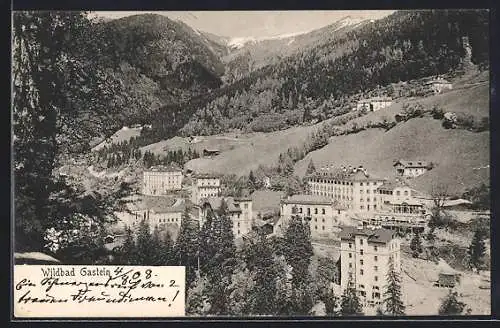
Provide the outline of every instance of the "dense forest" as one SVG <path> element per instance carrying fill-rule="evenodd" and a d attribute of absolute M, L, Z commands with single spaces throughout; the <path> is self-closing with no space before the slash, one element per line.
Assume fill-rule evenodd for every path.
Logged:
<path fill-rule="evenodd" d="M 488 11 L 429 10 L 425 11 L 399 11 L 385 18 L 349 31 L 326 43 L 284 59 L 275 65 L 268 65 L 229 85 L 181 104 L 161 108 L 155 115 L 156 119 L 153 123 L 153 130 L 144 132 L 144 137 L 157 141 L 171 136 L 179 130 L 185 135 L 198 134 L 213 134 L 235 129 L 250 131 L 273 131 L 309 121 L 319 121 L 342 114 L 350 109 L 354 100 L 351 96 L 391 84 L 441 74 L 460 69 L 465 53 L 462 37 L 468 37 L 472 52 L 471 62 L 485 69 L 488 64 Z"/>

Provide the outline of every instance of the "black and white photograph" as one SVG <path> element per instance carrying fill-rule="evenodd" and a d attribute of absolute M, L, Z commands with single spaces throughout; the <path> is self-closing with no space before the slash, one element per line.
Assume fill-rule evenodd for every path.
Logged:
<path fill-rule="evenodd" d="M 491 316 L 490 180 L 490 11 L 486 9 L 414 9 L 408 10 L 188 11 L 13 11 L 11 35 L 12 59 L 12 208 L 13 266 L 43 265 L 41 286 L 50 286 L 38 297 L 28 290 L 12 302 L 18 304 L 68 302 L 49 288 L 86 284 L 72 298 L 81 309 L 111 302 L 154 312 L 147 301 L 169 308 L 174 301 L 181 302 L 185 317 L 264 318 L 315 318 L 370 317 L 377 319 L 412 316 Z M 104 290 L 96 297 L 86 283 L 68 280 L 74 273 L 66 267 L 77 266 L 81 276 L 112 276 L 131 266 L 147 268 L 137 276 L 150 278 L 155 267 L 176 267 L 186 277 L 183 283 L 170 278 L 168 287 L 180 289 L 164 297 L 136 296 L 120 291 L 120 301 L 111 300 Z M 23 279 L 15 289 L 34 287 L 39 281 Z M 155 288 L 155 282 L 143 280 L 142 288 Z"/>

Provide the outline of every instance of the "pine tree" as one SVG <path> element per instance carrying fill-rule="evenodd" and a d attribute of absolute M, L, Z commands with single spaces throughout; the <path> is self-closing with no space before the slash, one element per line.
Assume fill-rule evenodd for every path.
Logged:
<path fill-rule="evenodd" d="M 252 190 L 258 189 L 258 183 L 256 178 L 252 170 L 251 170 L 249 174 L 248 180 L 249 184 L 249 186 Z"/>
<path fill-rule="evenodd" d="M 470 259 L 469 263 L 471 267 L 479 269 L 483 263 L 483 259 L 486 249 L 484 238 L 484 232 L 479 229 L 476 229 L 469 247 L 468 254 Z"/>
<path fill-rule="evenodd" d="M 464 310 L 466 306 L 466 304 L 458 300 L 458 296 L 457 292 L 450 289 L 448 294 L 443 300 L 440 306 L 439 311 L 439 315 L 461 315 Z"/>
<path fill-rule="evenodd" d="M 363 311 L 360 299 L 354 286 L 350 280 L 349 285 L 345 288 L 341 298 L 341 315 L 344 316 L 363 315 Z"/>
<path fill-rule="evenodd" d="M 395 269 L 394 265 L 394 261 L 391 256 L 389 259 L 389 268 L 387 276 L 387 283 L 386 290 L 384 293 L 384 299 L 383 303 L 385 307 L 385 313 L 389 315 L 396 316 L 404 315 L 405 308 L 404 304 L 402 300 L 401 283 L 401 278 L 399 274 Z"/>
<path fill-rule="evenodd" d="M 154 248 L 153 239 L 150 230 L 150 226 L 146 220 L 142 220 L 139 225 L 137 234 L 136 251 L 137 261 L 139 265 L 156 265 L 156 253 L 157 249 Z"/>
<path fill-rule="evenodd" d="M 418 258 L 419 256 L 423 251 L 422 242 L 420 238 L 420 234 L 417 232 L 412 239 L 410 243 L 410 248 L 412 251 L 412 257 L 414 258 Z"/>
<path fill-rule="evenodd" d="M 216 214 L 210 212 L 200 232 L 200 253 L 201 271 L 209 282 L 208 292 L 211 306 L 210 313 L 215 314 L 227 314 L 229 303 L 229 293 L 227 289 L 231 283 L 231 279 L 236 261 L 236 250 L 232 228 L 232 222 L 228 214 L 227 204 L 223 201 Z"/>
<path fill-rule="evenodd" d="M 136 259 L 137 259 L 136 251 L 136 247 L 133 235 L 132 230 L 127 226 L 125 231 L 126 237 L 123 245 L 121 246 L 117 260 L 117 264 L 128 265 L 137 265 Z"/>
<path fill-rule="evenodd" d="M 316 171 L 315 165 L 314 164 L 312 160 L 312 158 L 309 163 L 306 171 L 306 175 L 311 175 L 315 173 Z"/>
<path fill-rule="evenodd" d="M 186 287 L 189 287 L 196 277 L 196 273 L 198 269 L 199 246 L 198 242 L 199 238 L 199 229 L 198 224 L 191 219 L 188 208 L 187 207 L 183 215 L 180 230 L 174 248 L 174 262 L 176 265 L 185 266 L 186 274 Z"/>
<path fill-rule="evenodd" d="M 308 269 L 313 253 L 313 248 L 311 243 L 309 227 L 308 223 L 303 223 L 301 218 L 297 216 L 292 217 L 285 233 L 284 239 L 286 251 L 284 253 L 286 261 L 292 268 L 292 273 L 293 277 L 292 280 L 294 287 L 299 287 L 308 281 L 309 275 Z"/>
<path fill-rule="evenodd" d="M 247 268 L 255 275 L 255 285 L 251 292 L 250 297 L 253 301 L 251 305 L 251 312 L 260 315 L 270 315 L 275 313 L 276 309 L 275 299 L 277 291 L 276 284 L 276 278 L 278 274 L 278 268 L 273 258 L 273 250 L 270 243 L 264 234 L 259 233 L 255 241 L 248 244 L 242 251 L 242 255 L 246 263 Z"/>

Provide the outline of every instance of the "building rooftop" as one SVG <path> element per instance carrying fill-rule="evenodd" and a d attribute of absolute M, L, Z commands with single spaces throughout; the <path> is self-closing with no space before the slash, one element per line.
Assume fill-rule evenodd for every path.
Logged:
<path fill-rule="evenodd" d="M 216 178 L 220 179 L 222 176 L 221 174 L 213 173 L 195 173 L 193 176 L 194 179 L 216 179 Z"/>
<path fill-rule="evenodd" d="M 159 165 L 151 167 L 149 169 L 145 169 L 144 172 L 181 172 L 182 174 L 182 170 L 180 167 L 173 165 L 163 166 L 165 165 Z"/>
<path fill-rule="evenodd" d="M 374 97 L 360 100 L 358 103 L 375 102 L 382 101 L 386 102 L 387 101 L 392 101 L 392 98 L 388 97 L 383 97 L 377 96 L 379 97 Z"/>
<path fill-rule="evenodd" d="M 202 206 L 206 204 L 210 206 L 213 210 L 219 209 L 221 205 L 223 200 L 225 201 L 227 206 L 230 213 L 237 213 L 242 212 L 241 208 L 240 208 L 238 200 L 232 197 L 209 197 L 211 198 L 206 198 L 202 199 L 200 203 Z"/>
<path fill-rule="evenodd" d="M 174 198 L 161 196 L 144 196 L 140 201 L 132 203 L 126 204 L 130 211 L 140 211 L 149 210 L 155 213 L 164 213 L 183 212 L 185 205 L 183 200 L 178 200 Z"/>
<path fill-rule="evenodd" d="M 291 196 L 287 199 L 282 200 L 283 203 L 288 204 L 316 204 L 333 205 L 334 201 L 329 198 L 325 196 L 312 195 L 298 194 L 299 195 L 295 195 Z"/>
<path fill-rule="evenodd" d="M 382 243 L 386 243 L 390 241 L 395 237 L 396 233 L 393 231 L 387 229 L 379 228 L 372 229 L 363 227 L 363 228 L 354 227 L 346 226 L 342 228 L 341 233 L 340 231 L 339 236 L 342 240 L 354 240 L 355 236 L 368 236 L 368 242 Z"/>
<path fill-rule="evenodd" d="M 392 165 L 395 166 L 399 164 L 403 165 L 406 168 L 417 168 L 428 167 L 428 164 L 430 164 L 426 161 L 417 160 L 413 161 L 405 160 L 398 160 Z"/>
<path fill-rule="evenodd" d="M 404 182 L 400 180 L 393 180 L 389 181 L 384 181 L 384 183 L 376 189 L 379 190 L 389 190 L 391 191 L 399 187 L 407 187 L 409 188 L 410 186 Z"/>
<path fill-rule="evenodd" d="M 351 167 L 347 168 L 343 167 L 339 168 L 327 167 L 318 169 L 313 175 L 311 175 L 310 179 L 315 179 L 322 178 L 333 179 L 343 181 L 384 181 L 386 180 L 367 173 L 366 169 L 362 167 L 354 168 Z"/>

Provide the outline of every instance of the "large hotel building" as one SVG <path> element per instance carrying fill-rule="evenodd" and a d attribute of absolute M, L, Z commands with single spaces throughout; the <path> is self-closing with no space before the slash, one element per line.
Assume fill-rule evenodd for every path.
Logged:
<path fill-rule="evenodd" d="M 385 180 L 368 174 L 364 168 L 361 166 L 357 168 L 347 167 L 341 167 L 339 170 L 332 167 L 325 167 L 320 169 L 308 178 L 309 193 L 312 195 L 325 196 L 335 201 L 338 205 L 350 210 L 358 212 L 373 212 L 377 211 L 380 205 L 377 193 L 377 188 L 381 186 Z"/>

